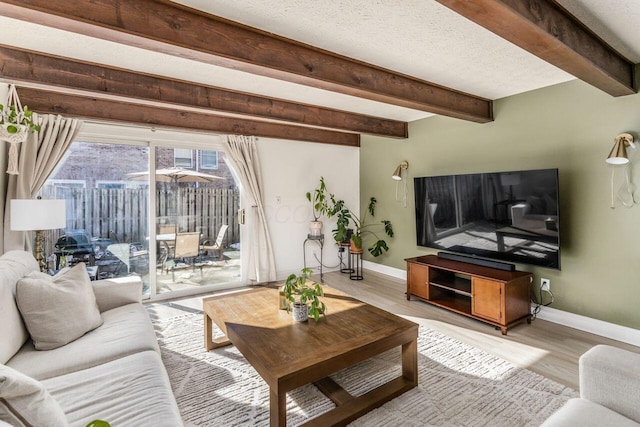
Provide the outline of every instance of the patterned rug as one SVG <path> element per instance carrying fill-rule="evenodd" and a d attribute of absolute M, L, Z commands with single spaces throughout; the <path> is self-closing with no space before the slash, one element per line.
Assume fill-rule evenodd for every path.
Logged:
<path fill-rule="evenodd" d="M 488 426 L 495 427 L 538 426 L 570 398 L 578 395 L 575 391 L 530 371 L 516 367 L 508 362 L 435 331 L 421 326 L 419 332 L 418 348 L 419 386 L 367 414 L 349 425 L 356 426 Z M 192 313 L 154 322 L 163 358 L 186 426 L 269 426 L 269 389 L 257 373 L 233 345 L 206 352 L 203 346 L 203 315 Z M 400 353 L 399 348 L 334 374 L 332 378 L 353 395 L 360 395 L 398 375 L 400 371 Z M 287 426 L 297 426 L 333 408 L 334 404 L 311 384 L 295 390 L 287 395 Z"/>

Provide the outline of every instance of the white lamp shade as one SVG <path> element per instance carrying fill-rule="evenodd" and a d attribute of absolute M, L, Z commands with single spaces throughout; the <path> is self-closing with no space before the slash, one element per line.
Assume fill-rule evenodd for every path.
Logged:
<path fill-rule="evenodd" d="M 13 199 L 10 206 L 11 230 L 16 231 L 46 230 L 64 228 L 66 227 L 66 221 L 65 200 L 26 199 Z"/>

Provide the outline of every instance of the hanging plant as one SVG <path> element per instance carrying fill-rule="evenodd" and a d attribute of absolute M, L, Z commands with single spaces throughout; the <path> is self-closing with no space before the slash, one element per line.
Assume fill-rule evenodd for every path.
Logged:
<path fill-rule="evenodd" d="M 25 105 L 21 112 L 15 105 L 9 105 L 5 106 L 0 103 L 0 122 L 6 130 L 8 134 L 18 134 L 22 128 L 26 128 L 27 131 L 40 131 L 40 125 L 35 124 L 32 119 L 33 112 Z"/>
<path fill-rule="evenodd" d="M 33 112 L 25 105 L 23 108 L 18 97 L 15 85 L 11 84 L 6 105 L 0 104 L 0 140 L 4 140 L 10 143 L 9 152 L 9 160 L 7 172 L 9 174 L 18 175 L 18 149 L 17 144 L 24 142 L 27 138 L 29 132 L 39 131 L 41 127 L 33 121 Z"/>

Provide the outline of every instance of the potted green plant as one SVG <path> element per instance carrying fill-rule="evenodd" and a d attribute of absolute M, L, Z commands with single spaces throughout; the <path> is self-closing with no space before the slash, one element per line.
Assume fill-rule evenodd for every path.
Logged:
<path fill-rule="evenodd" d="M 353 232 L 350 239 L 352 247 L 352 252 L 362 251 L 362 241 L 367 236 L 373 236 L 376 240 L 368 249 L 370 254 L 376 257 L 389 250 L 387 242 L 379 237 L 374 230 L 375 227 L 381 227 L 386 235 L 390 237 L 394 237 L 394 234 L 391 222 L 387 220 L 371 223 L 367 223 L 367 212 L 371 217 L 375 216 L 375 207 L 378 200 L 374 197 L 370 197 L 368 208 L 361 218 L 344 206 L 344 201 L 340 204 L 339 208 L 336 212 L 337 218 L 337 222 L 336 229 L 333 230 L 334 239 L 338 242 L 342 242 L 347 238 L 349 231 L 349 224 L 353 222 Z"/>
<path fill-rule="evenodd" d="M 288 311 L 293 310 L 294 320 L 302 322 L 306 321 L 309 315 L 313 317 L 317 323 L 321 314 L 324 316 L 326 312 L 326 305 L 318 299 L 324 296 L 323 290 L 320 284 L 316 283 L 307 283 L 307 278 L 312 274 L 312 270 L 308 268 L 303 268 L 300 275 L 292 274 L 288 276 L 282 289 L 286 300 L 289 301 Z"/>
<path fill-rule="evenodd" d="M 33 113 L 25 104 L 24 109 L 19 100 L 15 85 L 11 84 L 9 87 L 8 96 L 6 105 L 0 105 L 0 138 L 15 143 L 19 143 L 25 141 L 28 131 L 40 131 L 40 126 L 33 122 L 32 117 Z"/>
<path fill-rule="evenodd" d="M 40 126 L 33 122 L 33 112 L 29 110 L 27 106 L 23 108 L 19 101 L 15 85 L 9 85 L 9 94 L 6 106 L 0 104 L 0 140 L 6 141 L 10 144 L 9 148 L 8 165 L 7 173 L 13 175 L 18 175 L 18 145 L 26 140 L 29 132 L 40 131 Z"/>
<path fill-rule="evenodd" d="M 325 182 L 322 176 L 318 185 L 312 192 L 307 192 L 306 195 L 307 200 L 312 203 L 312 208 L 313 220 L 310 224 L 310 235 L 314 236 L 318 236 L 322 234 L 323 223 L 319 220 L 322 215 L 330 217 L 332 213 L 333 207 L 335 204 L 335 200 L 333 194 L 328 193 Z"/>
<path fill-rule="evenodd" d="M 0 104 L 0 124 L 7 135 L 15 135 L 24 132 L 25 134 L 30 131 L 40 131 L 40 125 L 35 124 L 32 119 L 33 112 L 25 105 L 23 111 L 20 111 L 16 105 L 7 105 L 7 106 Z"/>

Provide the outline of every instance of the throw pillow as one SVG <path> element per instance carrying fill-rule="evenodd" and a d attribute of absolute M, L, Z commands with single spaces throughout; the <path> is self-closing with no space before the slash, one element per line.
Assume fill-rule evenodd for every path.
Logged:
<path fill-rule="evenodd" d="M 53 277 L 43 273 L 33 272 L 18 281 L 16 287 L 16 301 L 25 323 L 37 350 L 50 350 L 64 345 L 80 337 L 86 333 L 102 325 L 103 321 L 98 308 L 92 286 L 83 262 L 69 269 L 62 271 Z"/>
<path fill-rule="evenodd" d="M 69 426 L 66 417 L 62 409 L 40 382 L 4 365 L 0 365 L 0 423 L 4 422 L 16 426 L 47 426 L 56 427 Z"/>

